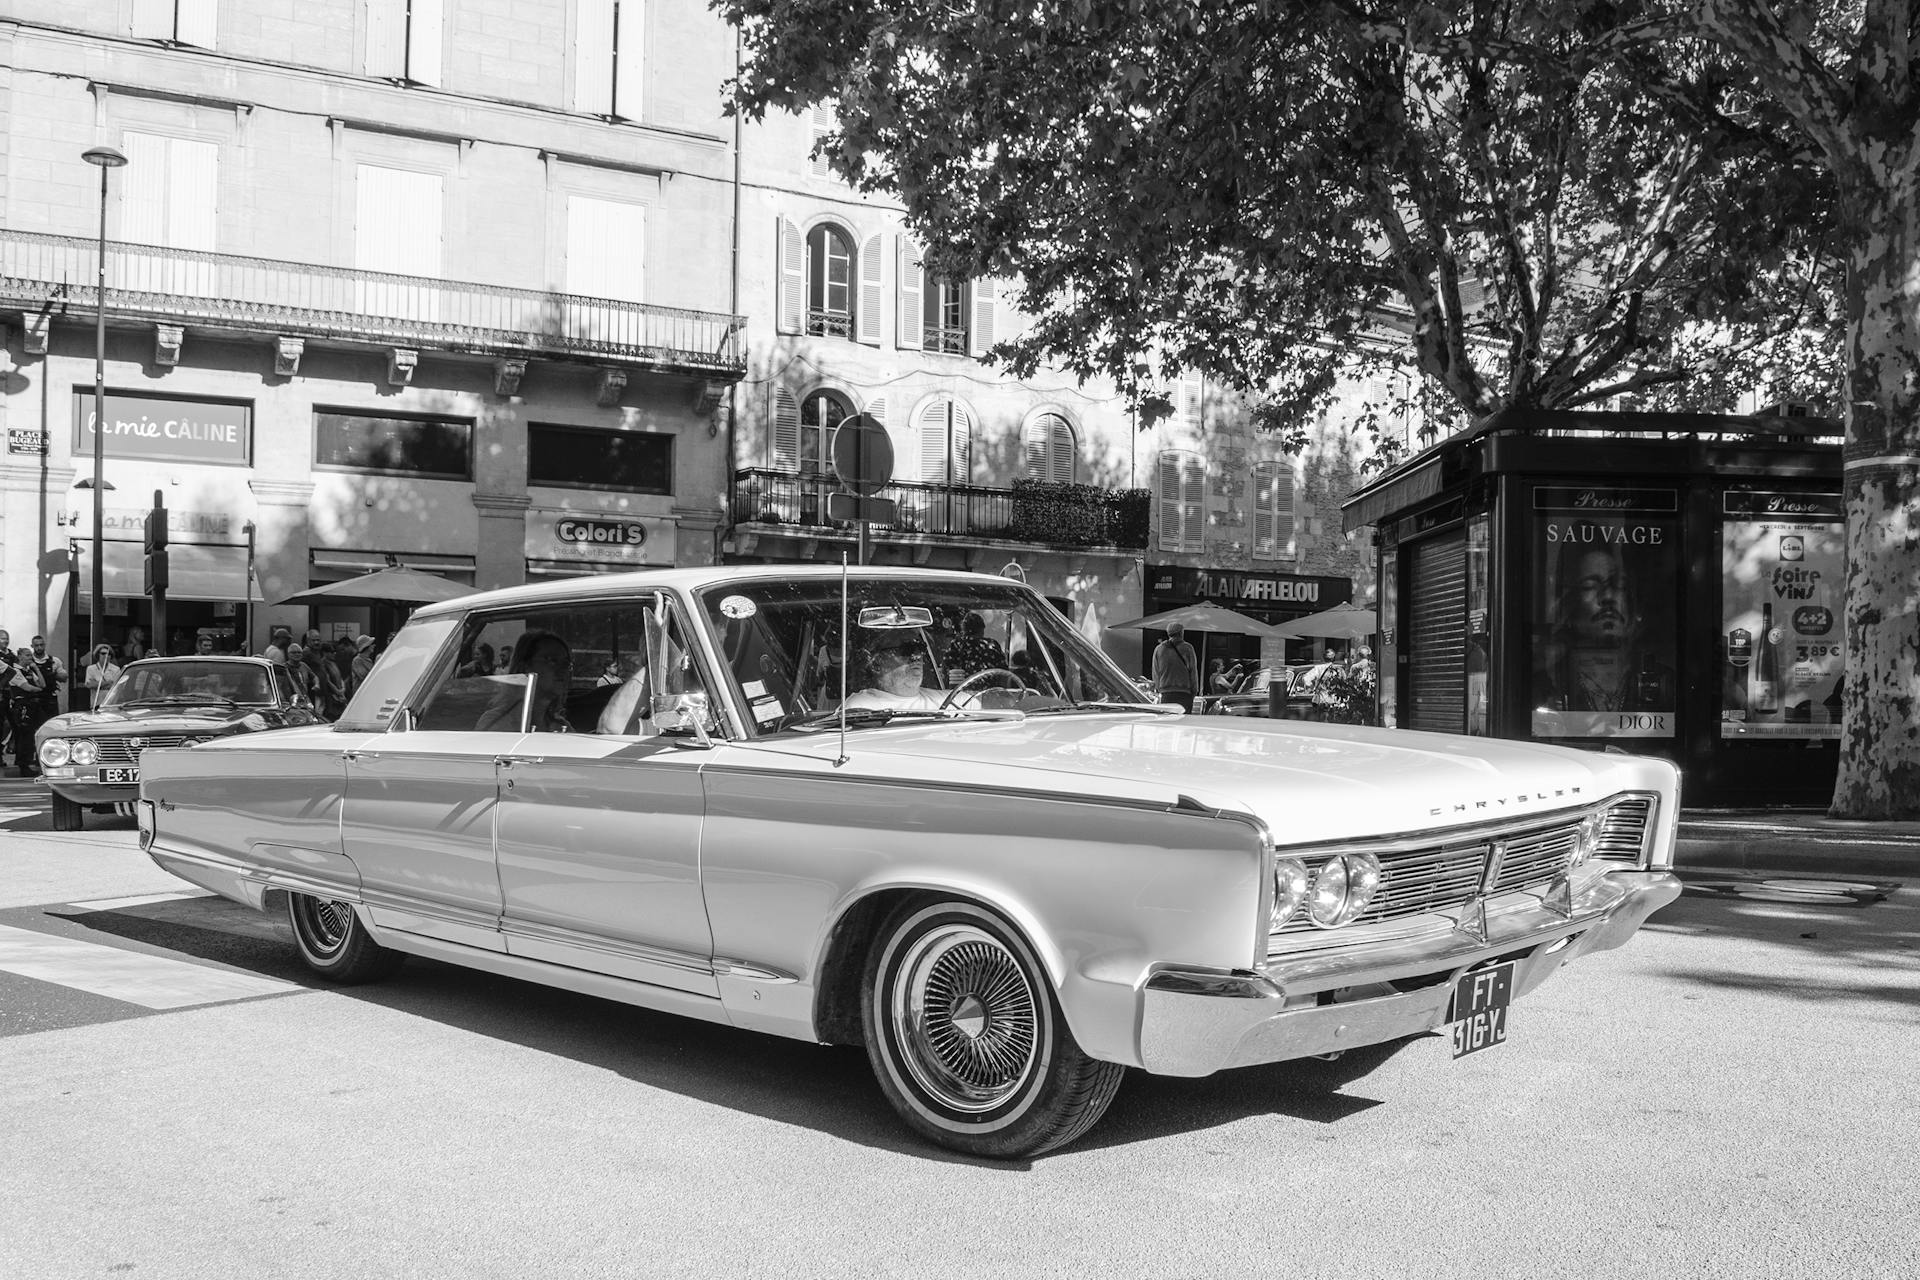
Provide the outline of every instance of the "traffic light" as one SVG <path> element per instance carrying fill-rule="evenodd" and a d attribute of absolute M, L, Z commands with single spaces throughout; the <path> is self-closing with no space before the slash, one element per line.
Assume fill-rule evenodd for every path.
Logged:
<path fill-rule="evenodd" d="M 143 594 L 150 596 L 163 595 L 169 584 L 168 541 L 167 512 L 163 504 L 163 493 L 156 490 L 154 506 L 145 516 L 144 533 L 145 554 Z"/>

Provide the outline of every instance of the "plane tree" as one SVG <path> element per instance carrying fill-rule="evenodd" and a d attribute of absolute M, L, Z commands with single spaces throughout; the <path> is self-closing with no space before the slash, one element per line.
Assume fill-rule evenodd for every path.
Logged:
<path fill-rule="evenodd" d="M 1790 27 L 1755 0 L 714 0 L 742 36 L 733 107 L 752 116 L 832 101 L 840 127 L 819 143 L 836 172 L 861 189 L 898 201 L 934 273 L 1010 279 L 1030 323 L 994 355 L 1019 376 L 1044 364 L 1113 380 L 1154 418 L 1177 371 L 1192 368 L 1262 399 L 1256 417 L 1297 448 L 1345 375 L 1410 363 L 1425 391 L 1469 420 L 1505 408 L 1576 408 L 1620 401 L 1705 407 L 1768 371 L 1810 373 L 1811 394 L 1838 390 L 1817 356 L 1842 325 L 1859 364 L 1863 271 L 1909 242 L 1890 229 L 1882 256 L 1860 257 L 1861 191 L 1893 191 L 1895 119 L 1854 143 L 1841 97 L 1878 73 L 1876 105 L 1907 91 L 1905 54 L 1876 63 L 1848 41 L 1853 13 L 1837 1 Z M 1888 816 L 1920 805 L 1920 744 L 1886 750 L 1900 714 L 1914 735 L 1912 596 L 1904 651 L 1876 627 L 1914 572 L 1913 457 L 1908 426 L 1857 431 L 1850 414 L 1849 522 L 1897 530 L 1868 568 L 1850 536 L 1849 659 L 1839 812 Z M 1909 325 L 1871 349 L 1908 369 L 1917 348 Z M 1873 497 L 1857 497 L 1856 444 L 1875 439 Z M 1910 190 L 1905 207 L 1872 206 L 1903 228 L 1919 216 Z M 1908 404 L 1875 421 L 1912 423 Z M 1884 395 L 1919 395 L 1895 376 Z M 1897 271 L 1877 275 L 1891 298 Z"/>

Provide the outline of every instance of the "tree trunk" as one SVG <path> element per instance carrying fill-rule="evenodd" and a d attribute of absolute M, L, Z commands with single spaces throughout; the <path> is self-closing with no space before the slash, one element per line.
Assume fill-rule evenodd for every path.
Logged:
<path fill-rule="evenodd" d="M 1854 238 L 1848 281 L 1849 393 L 1843 487 L 1847 512 L 1846 671 L 1839 767 L 1830 813 L 1837 818 L 1920 819 L 1920 197 L 1920 166 L 1908 161 L 1849 192 Z"/>

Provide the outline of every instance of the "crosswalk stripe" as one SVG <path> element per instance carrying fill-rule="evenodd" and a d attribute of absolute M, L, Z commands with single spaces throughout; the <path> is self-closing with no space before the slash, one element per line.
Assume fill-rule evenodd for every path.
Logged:
<path fill-rule="evenodd" d="M 100 944 L 0 925 L 0 970 L 156 1010 L 168 1009 L 301 991 L 298 985 L 253 975 L 222 970 Z"/>
<path fill-rule="evenodd" d="M 66 905 L 88 911 L 108 911 L 163 902 L 203 898 L 216 896 L 204 891 L 189 890 L 157 893 L 71 903 Z"/>

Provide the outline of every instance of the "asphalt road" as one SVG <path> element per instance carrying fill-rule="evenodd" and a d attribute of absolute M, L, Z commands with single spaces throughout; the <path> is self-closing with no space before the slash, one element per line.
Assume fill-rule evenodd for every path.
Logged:
<path fill-rule="evenodd" d="M 1175 1081 L 1131 1073 L 1106 1120 L 1074 1147 L 1019 1166 L 970 1161 L 922 1145 L 892 1120 L 861 1054 L 756 1036 L 416 960 L 386 984 L 343 991 L 312 986 L 294 962 L 283 923 L 217 900 L 193 894 L 136 853 L 129 821 L 57 836 L 17 787 L 0 786 L 0 1270 L 10 1280 L 96 1277 L 1064 1276 L 1914 1277 L 1912 1223 L 1920 1218 L 1920 1121 L 1912 1083 L 1920 1047 L 1920 892 L 1784 894 L 1705 875 L 1625 949 L 1577 964 L 1511 1010 L 1509 1043 L 1457 1061 L 1439 1036 L 1376 1054 Z"/>

